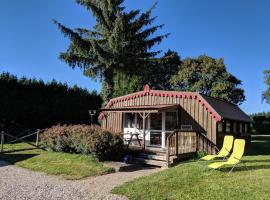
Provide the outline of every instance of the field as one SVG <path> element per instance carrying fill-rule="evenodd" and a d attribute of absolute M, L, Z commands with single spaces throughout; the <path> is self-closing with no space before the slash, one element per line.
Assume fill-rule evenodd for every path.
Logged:
<path fill-rule="evenodd" d="M 25 143 L 18 143 L 16 144 L 10 144 L 4 145 L 4 151 L 12 151 L 9 153 L 0 154 L 0 160 L 4 160 L 12 164 L 25 168 L 37 171 L 45 172 L 45 173 L 53 175 L 58 175 L 62 176 L 67 179 L 79 179 L 91 176 L 95 176 L 113 172 L 113 169 L 104 166 L 94 158 L 90 155 L 85 155 L 64 153 L 47 151 L 40 149 L 30 149 L 33 147 Z M 23 149 L 29 149 L 27 150 L 21 150 Z"/>
<path fill-rule="evenodd" d="M 234 172 L 228 174 L 229 168 L 225 168 L 219 171 L 209 170 L 206 162 L 201 162 L 193 161 L 182 163 L 174 167 L 146 177 L 139 178 L 113 189 L 113 193 L 125 195 L 132 200 L 156 199 L 154 200 L 168 199 L 172 200 L 177 199 L 181 200 L 196 199 L 246 199 L 244 200 L 270 199 L 270 140 L 253 141 L 246 153 L 246 155 L 243 159 L 249 169 L 244 168 L 242 164 L 235 168 Z"/>

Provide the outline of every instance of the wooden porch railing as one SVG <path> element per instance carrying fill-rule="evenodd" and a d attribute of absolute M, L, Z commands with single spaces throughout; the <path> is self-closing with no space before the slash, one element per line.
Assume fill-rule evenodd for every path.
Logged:
<path fill-rule="evenodd" d="M 194 153 L 198 151 L 203 149 L 200 144 L 202 142 L 206 146 L 212 148 L 217 149 L 216 145 L 204 134 L 196 131 L 185 131 L 176 129 L 171 133 L 168 136 L 166 141 L 167 147 L 167 153 L 166 158 L 168 168 L 171 164 L 171 157 L 174 156 L 178 157 L 185 154 Z"/>

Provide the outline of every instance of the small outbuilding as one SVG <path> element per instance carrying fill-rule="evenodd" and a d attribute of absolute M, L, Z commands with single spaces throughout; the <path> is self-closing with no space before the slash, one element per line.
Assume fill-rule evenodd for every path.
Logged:
<path fill-rule="evenodd" d="M 215 153 L 215 149 L 221 145 L 223 140 L 224 135 L 229 134 L 239 137 L 244 137 L 249 136 L 252 119 L 236 105 L 228 102 L 211 97 L 195 92 L 164 91 L 160 90 L 151 90 L 147 84 L 142 91 L 111 99 L 105 108 L 101 109 L 102 112 L 99 117 L 103 128 L 116 132 L 122 133 L 124 138 L 132 145 L 133 143 L 130 138 L 134 139 L 138 138 L 138 143 L 142 151 L 153 150 L 166 152 L 167 165 L 170 165 L 170 157 L 179 157 L 199 151 L 204 151 L 210 153 Z"/>

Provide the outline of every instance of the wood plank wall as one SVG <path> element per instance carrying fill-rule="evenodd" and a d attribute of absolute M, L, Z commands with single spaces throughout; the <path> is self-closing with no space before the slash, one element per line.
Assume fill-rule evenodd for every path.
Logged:
<path fill-rule="evenodd" d="M 162 104 L 179 104 L 181 108 L 179 113 L 180 119 L 180 125 L 192 125 L 194 130 L 199 131 L 203 133 L 214 143 L 216 143 L 217 123 L 202 104 L 195 99 L 187 97 L 188 98 L 180 97 L 164 97 L 147 95 L 142 97 L 137 97 L 137 98 L 119 102 L 113 104 L 112 108 L 115 108 L 125 106 L 153 105 Z M 110 113 L 107 117 L 102 120 L 102 127 L 110 130 L 116 132 L 122 132 L 123 122 L 123 115 L 120 113 Z M 200 150 L 203 150 L 209 153 L 213 153 L 214 149 L 204 140 L 199 141 Z M 107 121 L 107 127 L 106 124 L 106 119 Z"/>

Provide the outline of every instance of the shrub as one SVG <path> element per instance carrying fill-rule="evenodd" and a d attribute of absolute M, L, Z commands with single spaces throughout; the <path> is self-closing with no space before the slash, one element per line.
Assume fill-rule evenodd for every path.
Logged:
<path fill-rule="evenodd" d="M 106 130 L 102 129 L 98 126 L 80 125 L 71 125 L 69 126 L 65 125 L 63 126 L 57 125 L 48 129 L 42 134 L 41 139 L 41 144 L 45 147 L 51 150 L 55 151 L 72 152 L 72 153 L 91 154 L 95 155 L 98 160 L 117 160 L 121 158 L 123 151 L 124 147 L 123 142 L 119 134 L 112 133 Z"/>
<path fill-rule="evenodd" d="M 208 154 L 204 151 L 198 151 L 196 154 L 196 158 L 200 159 L 201 158 L 207 155 Z"/>

